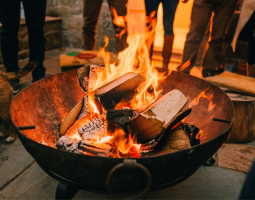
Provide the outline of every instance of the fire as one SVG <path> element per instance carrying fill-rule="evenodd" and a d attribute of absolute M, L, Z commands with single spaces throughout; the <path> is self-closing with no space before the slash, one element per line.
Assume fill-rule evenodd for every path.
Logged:
<path fill-rule="evenodd" d="M 212 102 L 213 94 L 209 95 L 210 96 L 205 95 L 206 91 L 210 88 L 209 87 L 207 88 L 200 93 L 189 105 L 189 108 L 193 108 L 191 107 L 196 106 L 199 104 L 200 98 L 207 98 L 209 102 L 208 107 L 208 111 L 213 111 L 214 108 L 216 104 L 215 104 Z"/>
<path fill-rule="evenodd" d="M 200 129 L 196 136 L 196 140 L 200 140 L 200 138 L 203 133 L 202 129 L 201 131 Z"/>
<path fill-rule="evenodd" d="M 89 93 L 88 96 L 88 106 L 90 115 L 99 114 L 100 114 L 100 113 L 96 105 L 95 99 L 94 97 L 94 93 Z"/>
<path fill-rule="evenodd" d="M 89 84 L 89 91 L 94 91 L 98 88 L 129 72 L 140 73 L 146 80 L 138 88 L 135 96 L 128 106 L 140 111 L 144 110 L 147 106 L 157 99 L 161 91 L 158 90 L 159 83 L 165 80 L 166 76 L 162 73 L 158 72 L 151 61 L 149 55 L 149 48 L 153 41 L 153 34 L 155 34 L 156 18 L 150 15 L 151 25 L 145 32 L 145 34 L 139 34 L 137 33 L 128 35 L 127 41 L 128 47 L 118 54 L 119 63 L 110 64 L 110 53 L 104 50 L 110 40 L 105 36 L 105 46 L 99 50 L 98 56 L 103 58 L 105 67 L 103 71 L 97 73 L 97 78 L 94 82 Z M 140 148 L 141 144 L 136 144 L 135 140 L 130 133 L 126 133 L 121 129 L 115 130 L 114 136 L 108 136 L 101 138 L 98 137 L 97 143 L 109 143 L 113 142 L 117 149 L 117 157 L 123 157 L 127 156 L 134 157 L 140 157 Z M 94 97 L 94 93 L 89 93 L 88 98 L 88 109 L 89 115 L 81 119 L 68 131 L 67 136 L 80 140 L 82 139 L 77 130 L 80 127 L 87 123 L 95 115 L 100 114 Z M 114 8 L 110 8 L 113 14 L 113 22 L 123 29 L 117 37 L 121 37 L 127 29 L 125 17 L 119 16 Z M 120 109 L 125 105 L 119 104 L 117 109 Z"/>
<path fill-rule="evenodd" d="M 127 154 L 132 156 L 133 157 L 140 157 L 140 150 L 141 144 L 135 144 L 135 143 L 130 133 L 127 137 L 127 134 L 121 129 L 116 129 L 114 133 L 115 140 L 115 144 L 117 147 L 117 157 L 124 157 L 121 155 L 127 155 Z"/>

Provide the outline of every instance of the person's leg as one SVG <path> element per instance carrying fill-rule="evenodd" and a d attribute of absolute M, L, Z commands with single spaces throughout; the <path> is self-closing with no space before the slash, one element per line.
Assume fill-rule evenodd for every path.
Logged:
<path fill-rule="evenodd" d="M 20 19 L 20 1 L 18 0 L 0 0 L 1 2 L 0 13 L 2 26 L 1 35 L 1 49 L 3 61 L 7 72 L 12 72 L 17 71 L 19 70 L 18 63 L 18 51 L 19 49 L 18 34 Z"/>
<path fill-rule="evenodd" d="M 116 36 L 115 47 L 117 53 L 118 53 L 124 50 L 128 45 L 126 41 L 127 39 L 127 34 L 128 36 L 127 29 L 122 35 L 122 31 L 126 28 L 125 27 L 121 27 L 113 23 L 113 24 L 115 31 Z M 125 17 L 127 14 L 127 0 L 108 0 L 108 3 L 111 10 L 111 14 L 113 19 L 114 19 L 114 14 L 112 10 L 113 9 L 115 9 L 118 16 L 120 16 Z M 127 23 L 125 19 L 126 18 L 124 18 L 126 26 L 127 28 Z"/>
<path fill-rule="evenodd" d="M 157 19 L 157 12 L 160 2 L 160 0 L 145 0 L 144 3 L 145 1 L 146 19 L 146 23 L 147 31 L 149 31 L 148 38 L 146 38 L 146 42 L 148 46 L 149 54 L 150 59 L 152 60 L 153 50 L 154 46 L 155 30 Z"/>
<path fill-rule="evenodd" d="M 211 39 L 209 43 L 209 47 L 205 55 L 203 63 L 203 70 L 202 72 L 205 77 L 207 76 L 216 74 L 222 72 L 223 70 L 221 66 L 224 60 L 222 53 L 222 46 L 225 33 L 228 25 L 234 13 L 235 8 L 238 0 L 218 0 L 214 10 L 214 15 L 212 24 L 212 28 Z"/>
<path fill-rule="evenodd" d="M 190 29 L 187 35 L 184 47 L 183 53 L 182 64 L 183 64 L 189 60 L 190 60 L 190 66 L 186 68 L 186 69 L 182 72 L 189 73 L 192 68 L 195 64 L 197 56 L 197 53 L 203 37 L 207 26 L 210 20 L 214 6 L 212 2 L 211 1 L 199 0 L 194 0 L 191 16 L 191 20 Z"/>
<path fill-rule="evenodd" d="M 32 0 L 22 0 L 24 8 L 26 23 L 28 31 L 29 41 L 29 46 L 30 50 L 29 57 L 29 61 L 37 61 L 37 65 L 35 69 L 33 70 L 32 74 L 33 78 L 33 82 L 34 82 L 41 79 L 45 77 L 45 73 L 46 69 L 43 65 L 44 58 L 45 52 L 45 47 L 44 28 L 46 9 L 46 0 L 40 0 L 36 1 Z"/>
<path fill-rule="evenodd" d="M 20 69 L 18 65 L 18 53 L 19 49 L 18 34 L 20 19 L 20 1 L 18 0 L 0 0 L 0 17 L 2 25 L 1 36 L 1 49 L 3 61 L 4 65 L 6 69 L 6 72 L 14 72 L 19 70 Z M 13 93 L 15 94 L 19 92 L 19 80 L 12 80 L 14 81 L 9 81 L 9 82 L 13 89 Z"/>
<path fill-rule="evenodd" d="M 168 70 L 168 66 L 172 52 L 173 40 L 174 40 L 173 25 L 175 14 L 176 9 L 179 2 L 179 0 L 170 0 L 172 1 L 166 0 L 162 0 L 163 12 L 163 24 L 165 33 L 164 36 L 164 41 L 162 54 L 163 60 L 163 70 Z"/>
<path fill-rule="evenodd" d="M 96 30 L 99 16 L 101 8 L 102 2 L 104 0 L 83 0 L 83 16 L 84 22 L 82 30 L 83 49 L 86 50 L 92 50 L 95 48 L 95 44 Z"/>

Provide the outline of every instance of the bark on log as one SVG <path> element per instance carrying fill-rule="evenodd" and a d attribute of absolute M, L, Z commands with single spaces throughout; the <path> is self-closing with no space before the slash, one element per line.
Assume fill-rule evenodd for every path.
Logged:
<path fill-rule="evenodd" d="M 164 129 L 167 129 L 173 122 L 174 117 L 178 114 L 180 110 L 184 107 L 188 100 L 183 93 L 177 90 L 173 90 L 163 96 L 156 101 L 143 112 L 136 117 L 131 119 L 127 122 L 129 131 L 132 135 L 137 134 L 137 142 L 143 144 L 149 142 L 150 140 L 158 138 L 158 137 Z"/>
<path fill-rule="evenodd" d="M 235 93 L 227 93 L 234 105 L 235 111 L 235 116 L 233 124 L 231 129 L 228 135 L 226 142 L 233 143 L 246 143 L 251 141 L 255 139 L 255 97 L 248 96 Z"/>

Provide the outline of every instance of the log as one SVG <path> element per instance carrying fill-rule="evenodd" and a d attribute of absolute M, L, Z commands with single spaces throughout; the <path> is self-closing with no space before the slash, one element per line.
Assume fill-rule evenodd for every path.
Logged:
<path fill-rule="evenodd" d="M 178 90 L 172 90 L 160 98 L 151 105 L 144 111 L 137 116 L 131 119 L 127 122 L 128 130 L 132 135 L 137 134 L 137 142 L 143 144 L 148 142 L 153 139 L 155 139 L 160 135 L 162 131 L 167 129 L 173 122 L 174 117 L 178 114 L 183 107 L 184 107 L 188 100 L 183 93 Z"/>
<path fill-rule="evenodd" d="M 234 93 L 227 93 L 234 105 L 235 111 L 235 116 L 233 124 L 231 129 L 226 140 L 226 142 L 233 143 L 246 143 L 251 141 L 255 139 L 255 114 L 254 116 L 255 110 L 255 97 L 248 96 L 240 94 Z"/>
<path fill-rule="evenodd" d="M 81 154 L 82 152 L 77 149 L 77 142 L 73 139 L 70 138 L 66 136 L 61 136 L 63 137 L 60 137 L 56 143 L 56 146 L 58 149 L 65 150 L 76 153 Z"/>
<path fill-rule="evenodd" d="M 134 113 L 139 112 L 129 108 L 125 109 L 126 108 L 119 110 L 111 110 L 107 112 L 107 118 L 106 118 L 108 123 L 107 124 L 107 134 L 110 135 L 114 135 L 115 130 L 118 129 L 123 129 L 125 133 L 126 132 L 127 136 L 129 134 L 126 123 L 130 118 L 134 116 Z"/>
<path fill-rule="evenodd" d="M 183 125 L 181 125 L 176 128 L 168 132 L 164 135 L 162 139 L 153 151 L 150 151 L 150 152 L 143 155 L 142 157 L 149 156 L 161 155 L 164 154 L 171 153 L 182 150 L 190 148 L 190 142 L 188 136 L 184 130 L 184 129 Z"/>
<path fill-rule="evenodd" d="M 114 109 L 119 102 L 127 102 L 127 103 L 133 98 L 136 91 L 136 90 L 141 83 L 145 81 L 145 78 L 141 75 L 136 73 L 130 72 L 122 76 L 97 89 L 95 92 L 95 96 L 99 98 L 102 105 L 106 110 L 109 110 Z"/>
<path fill-rule="evenodd" d="M 86 115 L 87 107 L 87 96 L 84 97 L 84 98 L 80 100 L 80 101 L 70 112 L 63 120 L 60 125 L 60 134 L 62 137 L 66 131 L 75 121 L 76 120 L 81 118 Z M 77 76 L 79 83 L 83 90 L 86 94 L 84 95 L 87 95 L 89 90 L 90 85 L 94 82 L 97 77 L 96 74 L 104 69 L 105 68 L 101 67 L 85 65 L 85 66 L 78 69 L 77 72 Z M 101 107 L 100 109 L 98 105 L 99 110 L 101 110 Z"/>

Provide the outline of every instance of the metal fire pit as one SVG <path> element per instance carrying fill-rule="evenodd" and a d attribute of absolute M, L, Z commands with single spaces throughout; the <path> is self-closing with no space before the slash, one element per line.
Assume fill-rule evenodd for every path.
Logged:
<path fill-rule="evenodd" d="M 11 116 L 20 140 L 26 149 L 46 172 L 56 179 L 61 181 L 66 180 L 66 183 L 74 183 L 80 186 L 91 189 L 114 192 L 127 193 L 139 191 L 143 191 L 142 194 L 146 193 L 150 186 L 155 189 L 166 185 L 171 186 L 184 180 L 190 176 L 216 152 L 225 140 L 234 119 L 234 108 L 232 102 L 224 92 L 217 87 L 201 79 L 179 72 L 172 72 L 168 77 L 165 82 L 159 86 L 163 90 L 163 94 L 174 89 L 178 89 L 188 97 L 189 101 L 186 106 L 204 90 L 209 88 L 206 92 L 207 96 L 213 94 L 212 100 L 216 105 L 213 111 L 208 111 L 208 99 L 201 98 L 199 104 L 193 107 L 191 114 L 186 118 L 185 122 L 196 126 L 204 132 L 201 138 L 201 144 L 188 149 L 183 150 L 172 153 L 146 157 L 145 158 L 131 159 L 111 158 L 78 154 L 56 149 L 54 146 L 59 136 L 59 125 L 61 121 L 80 100 L 84 97 L 84 93 L 81 88 L 77 80 L 76 69 L 49 77 L 36 82 L 26 88 L 16 96 L 11 105 Z M 16 127 L 35 125 L 35 130 L 23 130 L 22 132 Z M 226 123 L 212 120 L 218 118 L 228 120 L 232 123 Z"/>

